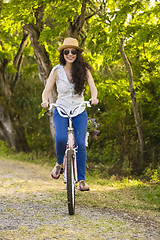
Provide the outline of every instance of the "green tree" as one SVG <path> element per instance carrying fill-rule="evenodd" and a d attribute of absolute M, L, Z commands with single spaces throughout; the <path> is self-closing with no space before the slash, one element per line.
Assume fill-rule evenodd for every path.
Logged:
<path fill-rule="evenodd" d="M 13 94 L 18 78 L 22 62 L 23 50 L 27 44 L 28 38 L 28 34 L 22 31 L 17 35 L 15 35 L 16 27 L 20 28 L 19 25 L 14 26 L 14 27 L 11 31 L 6 24 L 5 19 L 7 17 L 7 13 L 5 7 L 5 3 L 3 6 L 1 0 L 1 15 L 0 22 L 1 26 L 0 35 L 0 134 L 1 138 L 6 140 L 11 148 L 13 146 L 16 151 L 28 151 L 29 149 L 25 135 L 23 127 L 21 124 L 20 119 L 17 113 L 16 106 L 15 106 L 12 98 Z"/>
<path fill-rule="evenodd" d="M 153 7 L 150 6 L 150 1 L 116 1 L 116 3 L 109 7 L 109 2 L 102 7 L 108 10 L 104 14 L 100 15 L 99 18 L 90 19 L 90 25 L 93 25 L 89 30 L 88 39 L 86 39 L 92 52 L 102 53 L 104 57 L 103 65 L 106 69 L 107 76 L 106 78 L 112 77 L 116 82 L 117 80 L 116 76 L 112 70 L 114 65 L 118 65 L 122 67 L 121 58 L 118 48 L 119 48 L 120 40 L 123 35 L 125 46 L 125 50 L 127 55 L 129 59 L 130 65 L 133 69 L 135 90 L 137 98 L 137 101 L 141 118 L 145 139 L 148 137 L 148 132 L 145 126 L 143 111 L 146 109 L 141 106 L 146 103 L 144 98 L 142 99 L 143 94 L 141 82 L 141 77 L 148 79 L 148 75 L 147 71 L 154 72 L 154 67 L 158 68 L 159 64 L 157 60 L 158 58 L 156 54 L 156 62 L 151 60 L 151 51 L 158 51 L 154 48 L 151 49 L 151 45 L 147 44 L 152 42 L 152 44 L 159 45 L 159 39 L 155 36 L 157 36 L 158 30 L 157 26 L 159 17 L 159 6 L 155 1 L 155 6 Z M 132 167 L 138 171 L 139 164 L 137 156 L 132 162 Z M 149 149 L 145 149 L 145 162 L 149 151 L 152 152 L 151 148 Z M 122 76 L 127 80 L 127 75 L 123 74 Z M 155 44 L 155 38 L 158 43 Z M 142 70 L 145 66 L 145 72 Z M 124 74 L 126 71 L 123 67 Z M 148 96 L 147 92 L 145 91 L 146 96 Z M 150 51 L 148 51 L 148 47 L 150 47 Z M 129 158 L 129 154 L 127 153 L 127 157 Z M 153 79 L 150 75 L 150 80 Z M 103 80 L 107 83 L 108 80 Z M 155 59 L 154 54 L 153 55 L 153 59 Z M 123 155 L 123 162 L 125 158 Z M 100 31 L 95 31 L 98 29 Z M 118 70 L 122 71 L 121 69 Z"/>
<path fill-rule="evenodd" d="M 79 38 L 80 46 L 85 48 L 85 58 L 90 62 L 94 69 L 93 74 L 95 80 L 99 91 L 100 105 L 102 112 L 100 116 L 95 113 L 89 113 L 97 118 L 100 123 L 101 133 L 99 134 L 98 143 L 91 140 L 90 145 L 92 149 L 87 152 L 94 152 L 94 159 L 104 163 L 117 163 L 116 173 L 122 171 L 127 164 L 133 172 L 138 171 L 139 161 L 139 153 L 140 139 L 136 127 L 130 94 L 128 79 L 128 73 L 119 50 L 120 40 L 123 36 L 124 42 L 124 50 L 133 72 L 134 88 L 142 130 L 144 134 L 146 146 L 144 153 L 144 159 L 146 164 L 152 162 L 156 166 L 159 156 L 160 149 L 159 142 L 160 138 L 159 119 L 159 59 L 159 18 L 159 5 L 156 0 L 154 5 L 151 8 L 149 0 L 138 1 L 122 0 L 115 1 L 111 0 L 106 1 L 98 0 L 73 0 L 58 0 L 54 1 L 48 0 L 35 0 L 31 2 L 28 1 L 12 0 L 5 4 L 7 11 L 4 19 L 9 29 L 15 29 L 15 26 L 19 26 L 14 33 L 14 37 L 18 40 L 18 36 L 22 36 L 23 30 L 29 34 L 31 43 L 37 63 L 39 78 L 44 86 L 53 65 L 58 63 L 58 53 L 57 49 L 65 37 L 70 36 Z M 53 90 L 50 101 L 54 101 L 57 92 Z M 89 97 L 87 89 L 85 98 Z M 37 78 L 35 78 L 35 85 L 38 90 L 36 84 Z M 33 102 L 37 103 L 33 96 Z M 17 104 L 15 97 L 13 101 Z"/>
<path fill-rule="evenodd" d="M 14 1 L 9 1 L 9 9 L 11 13 L 11 21 L 21 23 L 23 28 L 30 36 L 31 43 L 34 50 L 34 54 L 36 58 L 38 67 L 39 76 L 41 81 L 45 84 L 52 68 L 51 58 L 57 57 L 57 52 L 54 45 L 58 37 L 62 34 L 66 34 L 66 38 L 68 36 L 79 38 L 79 36 L 85 20 L 86 0 L 83 0 L 82 3 L 79 1 L 74 1 L 74 7 L 72 7 L 73 1 L 59 1 L 55 2 L 51 1 L 35 1 L 31 3 L 27 1 L 21 1 L 18 0 Z M 50 102 L 54 102 L 56 98 L 57 94 L 54 88 L 50 98 Z M 50 126 L 53 140 L 55 139 L 55 135 L 53 125 L 50 116 Z M 56 55 L 49 55 L 56 51 Z M 51 39 L 48 37 L 52 36 Z M 23 10 L 23 15 L 21 14 Z M 58 46 L 57 42 L 56 46 Z"/>
<path fill-rule="evenodd" d="M 43 41 L 42 40 L 46 33 L 45 22 L 46 24 L 45 17 L 48 18 L 48 12 L 50 12 L 54 9 L 56 10 L 58 4 L 59 13 L 56 14 L 62 14 L 62 10 L 64 13 L 69 3 L 67 2 L 62 4 L 57 2 L 54 5 L 52 1 L 35 1 L 31 4 L 30 2 L 26 1 L 11 1 L 8 3 L 4 4 L 2 16 L 3 16 L 2 22 L 8 23 L 8 30 L 15 24 L 13 29 L 17 31 L 16 27 L 18 26 L 19 32 L 22 32 L 22 27 L 20 30 L 20 25 L 23 27 L 25 34 L 19 49 L 18 53 L 13 61 L 13 69 L 17 69 L 17 72 L 15 72 L 16 78 L 12 72 L 13 77 L 12 81 L 8 83 L 8 88 L 5 83 L 4 87 L 5 79 L 3 79 L 4 74 L 2 74 L 1 79 L 1 84 L 2 94 L 5 99 L 6 103 L 11 102 L 11 97 L 8 101 L 8 99 L 18 79 L 19 72 L 22 60 L 22 55 L 24 47 L 26 46 L 28 34 L 29 34 L 34 51 L 38 66 L 38 70 L 41 81 L 45 84 L 52 67 L 51 61 L 48 52 L 46 51 L 48 39 Z M 19 125 L 19 135 L 14 132 L 11 126 L 12 126 L 13 117 L 8 120 L 8 118 L 4 117 L 7 110 L 1 105 L 1 122 L 4 118 L 3 127 L 1 130 L 1 135 L 6 139 L 7 139 L 10 146 L 14 146 L 16 150 L 23 150 L 20 143 L 24 143 L 25 137 L 22 129 L 19 122 L 16 123 L 18 129 Z M 70 36 L 78 37 L 78 35 L 83 25 L 84 19 L 84 14 L 86 5 L 86 1 L 82 2 L 82 6 L 80 14 L 73 19 L 73 13 L 75 14 L 75 9 L 74 12 L 70 6 L 70 11 L 72 15 L 69 15 L 68 22 L 68 32 Z M 56 95 L 55 88 L 50 97 L 50 102 L 55 101 Z M 50 120 L 51 132 L 54 140 L 54 130 L 53 125 Z M 14 111 L 12 106 L 8 105 L 8 110 L 12 109 L 12 115 L 14 116 L 16 111 Z M 75 1 L 76 5 L 75 7 L 81 7 L 80 3 Z M 4 128 L 4 122 L 6 123 L 8 121 L 8 127 Z M 7 31 L 5 26 L 2 24 L 4 28 L 3 33 Z M 23 135 L 21 139 L 19 144 L 18 137 Z M 11 135 L 9 140 L 5 135 Z M 4 56 L 4 62 L 7 60 Z M 47 11 L 49 7 L 51 11 Z M 56 22 L 52 25 L 56 26 Z M 40 36 L 43 31 L 42 37 Z M 6 14 L 10 13 L 10 16 Z M 63 20 L 67 20 L 64 17 Z M 4 63 L 2 69 L 6 63 Z M 25 143 L 27 146 L 27 141 Z M 4 133 L 6 130 L 6 134 Z M 14 137 L 16 140 L 14 141 Z M 24 139 L 22 142 L 22 138 Z M 66 23 L 66 21 L 63 22 Z M 1 50 L 4 51 L 4 49 Z"/>

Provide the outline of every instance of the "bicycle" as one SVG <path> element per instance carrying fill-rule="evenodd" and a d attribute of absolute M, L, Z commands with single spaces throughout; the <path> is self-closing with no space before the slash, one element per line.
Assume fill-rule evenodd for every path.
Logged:
<path fill-rule="evenodd" d="M 73 114 L 68 115 L 64 109 L 60 106 L 54 103 L 49 104 L 49 108 L 44 114 L 52 110 L 53 107 L 56 107 L 61 117 L 66 117 L 69 119 L 68 128 L 68 139 L 66 147 L 66 151 L 65 153 L 63 167 L 64 181 L 66 185 L 67 193 L 68 207 L 69 215 L 74 215 L 75 213 L 75 186 L 77 182 L 77 190 L 78 188 L 78 184 L 77 169 L 76 156 L 77 148 L 79 148 L 75 146 L 74 132 L 72 119 L 74 116 L 74 114 Z M 77 114 L 79 114 L 80 108 L 84 105 L 88 107 L 91 107 L 90 101 L 84 101 L 77 107 L 72 111 L 74 112 L 78 107 L 78 111 Z"/>

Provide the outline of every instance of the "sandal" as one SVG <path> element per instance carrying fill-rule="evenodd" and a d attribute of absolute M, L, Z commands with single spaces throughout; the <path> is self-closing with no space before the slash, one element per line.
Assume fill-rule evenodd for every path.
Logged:
<path fill-rule="evenodd" d="M 57 162 L 55 166 L 53 169 L 51 174 L 52 178 L 57 179 L 60 177 L 61 168 L 61 164 L 60 166 Z"/>
<path fill-rule="evenodd" d="M 86 183 L 85 180 L 81 180 L 80 183 L 80 191 L 90 191 L 89 187 Z"/>

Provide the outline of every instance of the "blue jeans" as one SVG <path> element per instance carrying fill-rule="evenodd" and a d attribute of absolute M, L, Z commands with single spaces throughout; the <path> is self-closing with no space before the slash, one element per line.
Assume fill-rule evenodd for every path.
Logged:
<path fill-rule="evenodd" d="M 85 140 L 87 128 L 87 124 L 88 118 L 86 110 L 83 111 L 83 112 L 72 119 L 73 121 L 73 125 L 75 137 L 75 142 L 78 147 L 77 153 L 76 158 L 77 156 L 77 163 L 78 181 L 83 180 L 85 180 L 86 170 L 86 151 Z M 55 128 L 56 138 L 56 147 L 57 163 L 62 165 L 63 161 L 68 137 L 67 133 L 68 123 L 68 118 L 61 117 L 58 112 L 55 108 L 53 115 L 53 120 Z"/>

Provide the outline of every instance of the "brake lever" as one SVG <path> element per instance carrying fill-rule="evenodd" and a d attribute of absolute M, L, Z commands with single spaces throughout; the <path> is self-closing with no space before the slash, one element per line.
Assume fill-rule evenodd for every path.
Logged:
<path fill-rule="evenodd" d="M 89 100 L 89 103 L 87 103 L 87 107 L 90 107 L 98 109 L 96 110 L 99 111 L 100 111 L 100 108 L 98 108 L 90 103 L 92 103 L 92 100 Z"/>

